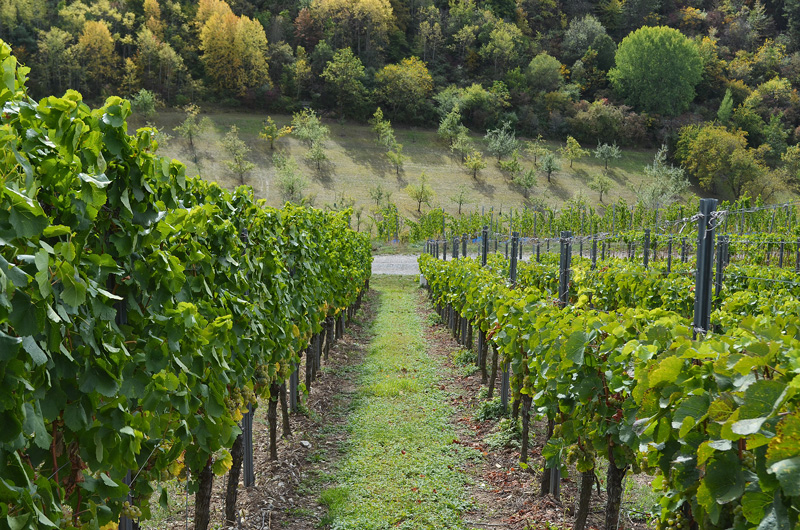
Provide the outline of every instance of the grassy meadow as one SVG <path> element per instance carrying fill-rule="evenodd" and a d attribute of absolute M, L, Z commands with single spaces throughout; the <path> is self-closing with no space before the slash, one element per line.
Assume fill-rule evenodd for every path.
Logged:
<path fill-rule="evenodd" d="M 405 216 L 414 217 L 418 206 L 403 189 L 409 184 L 417 184 L 422 173 L 426 174 L 435 194 L 430 206 L 441 207 L 455 215 L 459 206 L 451 200 L 464 184 L 467 188 L 470 202 L 462 207 L 467 210 L 484 207 L 521 208 L 527 203 L 520 188 L 512 183 L 509 175 L 500 170 L 496 159 L 489 154 L 481 133 L 472 135 L 476 147 L 482 151 L 488 166 L 475 179 L 460 161 L 438 137 L 434 129 L 395 127 L 396 138 L 403 146 L 406 160 L 398 175 L 369 126 L 325 119 L 331 133 L 324 149 L 329 159 L 319 172 L 313 162 L 305 160 L 307 146 L 291 136 L 276 141 L 275 148 L 295 157 L 309 184 L 303 195 L 311 198 L 314 205 L 321 207 L 341 201 L 343 197 L 355 200 L 356 207 L 363 206 L 367 212 L 374 204 L 368 191 L 379 184 L 392 193 L 391 199 Z M 258 197 L 265 198 L 270 205 L 279 206 L 283 203 L 279 190 L 273 182 L 276 173 L 268 143 L 258 137 L 267 113 L 220 112 L 208 114 L 215 126 L 195 140 L 198 160 L 195 164 L 188 142 L 172 130 L 185 116 L 179 111 L 162 111 L 151 122 L 173 136 L 160 150 L 161 154 L 184 161 L 190 175 L 199 175 L 231 189 L 240 183 L 224 162 L 228 157 L 220 142 L 232 124 L 237 125 L 240 137 L 251 149 L 248 159 L 257 166 L 245 177 L 245 183 L 253 187 Z M 574 162 L 572 169 L 566 159 L 561 160 L 561 170 L 553 175 L 551 184 L 540 171 L 537 184 L 530 194 L 532 199 L 538 198 L 555 207 L 570 199 L 582 196 L 591 204 L 602 206 L 597 193 L 587 187 L 591 177 L 603 171 L 603 162 L 591 155 Z M 652 162 L 655 151 L 642 149 L 623 150 L 623 157 L 609 164 L 613 187 L 604 197 L 604 204 L 610 204 L 620 197 L 633 201 L 644 179 L 643 167 Z M 271 115 L 278 125 L 290 124 L 291 115 Z M 130 122 L 131 130 L 143 126 L 144 120 L 134 117 Z M 532 166 L 533 160 L 525 154 L 522 162 L 526 169 Z M 551 149 L 557 149 L 561 144 L 549 142 Z M 593 149 L 593 145 L 583 145 L 587 149 Z"/>

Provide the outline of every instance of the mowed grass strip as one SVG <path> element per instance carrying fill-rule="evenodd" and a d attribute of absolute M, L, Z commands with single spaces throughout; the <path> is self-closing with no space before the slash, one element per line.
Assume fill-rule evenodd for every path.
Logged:
<path fill-rule="evenodd" d="M 335 529 L 465 529 L 461 516 L 469 506 L 469 495 L 466 490 L 467 477 L 461 470 L 466 458 L 475 457 L 474 452 L 454 443 L 455 433 L 449 422 L 451 412 L 445 393 L 439 389 L 441 365 L 439 361 L 429 356 L 416 309 L 413 279 L 399 277 L 376 277 L 371 284 L 380 294 L 377 314 L 373 326 L 373 338 L 359 376 L 359 389 L 349 421 L 349 440 L 344 458 L 336 475 L 337 485 L 323 492 L 320 500 L 329 507 L 329 514 L 323 522 Z"/>

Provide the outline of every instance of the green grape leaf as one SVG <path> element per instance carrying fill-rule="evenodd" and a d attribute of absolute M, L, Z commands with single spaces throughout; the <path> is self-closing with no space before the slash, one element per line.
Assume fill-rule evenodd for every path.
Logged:
<path fill-rule="evenodd" d="M 17 62 L 15 56 L 10 56 L 5 58 L 2 65 L 3 71 L 3 83 L 9 91 L 14 92 L 15 90 L 16 72 L 16 68 Z"/>
<path fill-rule="evenodd" d="M 742 498 L 742 504 L 743 514 L 748 521 L 755 524 L 760 523 L 764 518 L 766 507 L 769 506 L 772 501 L 772 495 L 767 494 L 759 491 L 757 492 L 747 491 Z"/>
<path fill-rule="evenodd" d="M 28 523 L 31 517 L 31 514 L 22 514 L 24 515 L 14 516 L 9 515 L 7 518 L 7 522 L 10 530 L 22 530 L 29 527 Z"/>
<path fill-rule="evenodd" d="M 221 476 L 229 471 L 233 463 L 231 454 L 226 450 L 213 462 L 212 469 L 213 473 L 217 476 Z"/>
<path fill-rule="evenodd" d="M 678 379 L 679 376 L 683 369 L 684 363 L 683 359 L 675 356 L 669 356 L 662 360 L 656 369 L 651 372 L 649 376 L 649 385 L 654 388 L 663 382 L 673 382 Z"/>
<path fill-rule="evenodd" d="M 47 355 L 45 353 L 37 343 L 31 336 L 27 336 L 22 339 L 22 345 L 24 349 L 30 356 L 36 366 L 44 365 L 48 359 Z"/>
<path fill-rule="evenodd" d="M 6 196 L 10 197 L 12 203 L 9 217 L 9 221 L 13 227 L 16 237 L 21 238 L 29 238 L 37 236 L 50 224 L 48 219 L 38 202 L 35 201 L 13 190 L 6 188 L 5 190 Z"/>
<path fill-rule="evenodd" d="M 772 505 L 765 510 L 765 515 L 756 530 L 791 530 L 792 527 L 788 515 L 786 507 L 782 503 L 780 491 L 776 491 L 773 500 Z"/>
<path fill-rule="evenodd" d="M 745 392 L 744 401 L 740 409 L 740 417 L 743 419 L 750 419 L 768 416 L 774 410 L 786 387 L 785 383 L 773 380 L 760 380 L 749 386 Z"/>
<path fill-rule="evenodd" d="M 23 423 L 23 429 L 26 435 L 33 435 L 35 444 L 42 449 L 48 449 L 52 441 L 51 435 L 47 432 L 41 410 L 37 401 L 36 404 L 26 403 L 24 407 L 25 413 L 25 419 Z"/>
<path fill-rule="evenodd" d="M 70 227 L 62 225 L 52 225 L 45 228 L 41 234 L 45 237 L 58 237 L 64 235 L 68 235 L 72 233 Z"/>
<path fill-rule="evenodd" d="M 22 288 L 26 287 L 29 282 L 29 276 L 22 270 L 18 267 L 10 263 L 2 256 L 0 256 L 0 273 L 5 272 L 15 287 Z"/>
<path fill-rule="evenodd" d="M 766 455 L 768 467 L 779 461 L 792 458 L 796 456 L 800 447 L 800 414 L 794 413 L 784 417 L 778 425 L 776 435 L 770 440 Z"/>
<path fill-rule="evenodd" d="M 584 360 L 584 352 L 589 339 L 589 337 L 587 333 L 583 331 L 576 331 L 571 334 L 565 345 L 564 350 L 565 357 L 569 359 L 578 366 L 582 365 Z"/>
<path fill-rule="evenodd" d="M 715 500 L 709 488 L 705 482 L 701 482 L 698 487 L 696 497 L 699 504 L 705 508 L 708 513 L 712 523 L 716 524 L 718 522 L 721 512 L 720 506 Z"/>
<path fill-rule="evenodd" d="M 672 423 L 673 428 L 680 428 L 688 416 L 694 420 L 693 425 L 700 422 L 708 412 L 710 404 L 710 397 L 706 394 L 690 396 L 682 401 L 673 414 Z"/>
<path fill-rule="evenodd" d="M 706 467 L 706 473 L 703 480 L 712 496 L 718 504 L 723 504 L 734 501 L 740 497 L 744 491 L 745 481 L 740 462 L 731 452 L 717 454 Z"/>
<path fill-rule="evenodd" d="M 88 426 L 89 422 L 88 418 L 84 409 L 80 402 L 74 402 L 66 405 L 64 412 L 64 420 L 67 427 L 73 431 L 79 432 Z"/>
<path fill-rule="evenodd" d="M 63 263 L 57 270 L 57 275 L 63 285 L 63 289 L 61 295 L 63 301 L 74 308 L 76 308 L 84 303 L 86 299 L 86 286 L 81 278 L 76 278 L 75 269 L 68 263 Z"/>
<path fill-rule="evenodd" d="M 779 461 L 773 464 L 769 467 L 768 472 L 774 474 L 777 478 L 787 496 L 795 496 L 800 495 L 800 455 L 792 458 Z"/>
<path fill-rule="evenodd" d="M 107 373 L 98 368 L 90 369 L 85 372 L 80 385 L 80 389 L 84 392 L 88 393 L 95 391 L 104 396 L 109 397 L 115 396 L 120 387 L 118 383 Z"/>
<path fill-rule="evenodd" d="M 17 353 L 22 342 L 22 338 L 10 336 L 0 330 L 0 361 L 6 361 L 13 358 Z"/>

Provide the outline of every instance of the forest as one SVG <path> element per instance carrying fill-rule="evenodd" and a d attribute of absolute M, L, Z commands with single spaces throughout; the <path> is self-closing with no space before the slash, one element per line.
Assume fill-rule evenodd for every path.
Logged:
<path fill-rule="evenodd" d="M 380 108 L 385 119 L 397 124 L 437 127 L 445 122 L 479 133 L 507 128 L 520 135 L 564 141 L 570 138 L 588 147 L 601 144 L 641 147 L 668 147 L 669 161 L 680 166 L 705 193 L 727 199 L 750 195 L 774 200 L 794 191 L 800 172 L 800 102 L 796 88 L 800 80 L 800 1 L 796 0 L 615 0 L 559 2 L 555 0 L 322 0 L 288 1 L 206 0 L 195 2 L 164 0 L 98 1 L 0 0 L 0 38 L 9 43 L 19 60 L 32 68 L 30 90 L 34 98 L 79 89 L 90 102 L 115 94 L 131 98 L 134 109 L 155 107 L 256 108 L 278 113 L 295 113 L 310 107 L 328 117 L 366 122 Z"/>

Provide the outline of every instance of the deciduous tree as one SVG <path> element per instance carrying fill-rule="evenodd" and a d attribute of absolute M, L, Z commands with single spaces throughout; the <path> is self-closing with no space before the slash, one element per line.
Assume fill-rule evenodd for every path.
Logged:
<path fill-rule="evenodd" d="M 695 44 L 676 29 L 662 26 L 658 27 L 643 27 L 626 36 L 619 45 L 615 58 L 616 65 L 609 73 L 609 77 L 616 91 L 625 98 L 626 102 L 640 110 L 670 115 L 676 115 L 687 109 L 695 96 L 695 88 L 702 76 L 703 64 L 699 53 Z"/>
<path fill-rule="evenodd" d="M 378 183 L 377 185 L 370 188 L 369 191 L 369 196 L 375 201 L 376 207 L 380 206 L 382 201 L 388 201 L 391 196 L 391 192 L 385 189 L 381 183 Z"/>
<path fill-rule="evenodd" d="M 513 182 L 518 174 L 522 172 L 523 168 L 519 160 L 519 153 L 517 148 L 512 153 L 510 159 L 507 161 L 501 161 L 499 164 L 501 170 L 509 173 Z"/>
<path fill-rule="evenodd" d="M 344 116 L 347 103 L 359 103 L 365 90 L 362 81 L 364 77 L 364 67 L 360 59 L 354 55 L 350 48 L 345 48 L 337 51 L 330 62 L 329 61 L 321 75 L 335 94 L 339 107 L 339 116 Z"/>
<path fill-rule="evenodd" d="M 369 121 L 373 131 L 376 135 L 376 140 L 378 144 L 388 150 L 390 150 L 397 144 L 394 131 L 389 120 L 385 119 L 382 109 L 378 107 L 373 116 Z"/>
<path fill-rule="evenodd" d="M 241 97 L 250 89 L 270 84 L 268 65 L 266 60 L 268 48 L 266 34 L 261 23 L 244 16 L 238 17 L 228 9 L 214 12 L 202 26 L 200 33 L 200 42 L 201 58 L 208 74 L 217 90 L 221 92 L 231 91 Z"/>
<path fill-rule="evenodd" d="M 439 137 L 446 141 L 447 145 L 451 147 L 461 133 L 466 134 L 467 129 L 461 122 L 462 117 L 458 106 L 456 106 L 442 118 L 439 125 L 438 132 Z"/>
<path fill-rule="evenodd" d="M 393 10 L 389 0 L 312 0 L 310 7 L 312 16 L 323 25 L 331 23 L 334 31 L 334 43 L 339 47 L 352 46 L 360 57 L 363 52 L 369 51 L 375 43 L 380 45 L 385 39 L 394 22 Z"/>
<path fill-rule="evenodd" d="M 604 169 L 607 170 L 609 161 L 613 159 L 617 159 L 621 158 L 621 152 L 619 147 L 614 143 L 610 145 L 606 143 L 601 144 L 598 140 L 598 145 L 594 152 L 595 157 L 604 161 Z"/>
<path fill-rule="evenodd" d="M 418 205 L 418 213 L 421 213 L 421 206 L 423 203 L 430 206 L 430 201 L 434 198 L 434 193 L 432 189 L 428 184 L 428 176 L 423 172 L 420 177 L 419 184 L 415 185 L 409 184 L 406 188 L 407 193 Z"/>
<path fill-rule="evenodd" d="M 376 74 L 375 79 L 377 86 L 377 95 L 380 101 L 389 107 L 394 116 L 403 115 L 407 117 L 414 117 L 433 89 L 433 80 L 425 63 L 416 57 L 401 59 L 400 64 L 391 64 L 386 66 Z"/>
<path fill-rule="evenodd" d="M 732 114 L 733 106 L 732 93 L 730 88 L 728 88 L 717 112 L 717 117 L 720 123 L 727 125 L 731 118 Z"/>
<path fill-rule="evenodd" d="M 77 44 L 80 61 L 85 73 L 87 85 L 94 94 L 99 94 L 103 85 L 113 81 L 118 68 L 119 59 L 114 48 L 114 39 L 107 25 L 103 22 L 90 20 L 85 23 Z"/>
<path fill-rule="evenodd" d="M 523 190 L 523 194 L 526 199 L 530 198 L 530 193 L 537 181 L 535 168 L 532 168 L 526 171 L 522 171 L 518 173 L 513 182 Z"/>
<path fill-rule="evenodd" d="M 599 192 L 599 200 L 602 204 L 603 200 L 603 195 L 609 191 L 613 185 L 613 181 L 607 176 L 604 174 L 600 173 L 593 176 L 589 184 L 589 188 L 595 191 Z"/>
<path fill-rule="evenodd" d="M 256 166 L 246 158 L 250 151 L 250 149 L 244 141 L 239 138 L 237 125 L 232 125 L 230 129 L 222 141 L 223 148 L 231 158 L 224 161 L 228 167 L 238 178 L 241 185 L 244 185 L 244 176 Z"/>
<path fill-rule="evenodd" d="M 588 155 L 589 151 L 581 147 L 577 140 L 571 136 L 568 136 L 565 146 L 559 149 L 563 157 L 569 160 L 569 167 L 573 168 L 573 161 Z"/>
<path fill-rule="evenodd" d="M 301 172 L 297 162 L 291 157 L 286 157 L 277 153 L 272 157 L 277 170 L 276 183 L 283 199 L 289 202 L 301 202 L 303 191 L 307 188 L 308 182 Z"/>
<path fill-rule="evenodd" d="M 460 162 L 464 163 L 468 154 L 474 150 L 472 140 L 466 130 L 462 130 L 458 135 L 451 145 L 451 151 L 459 155 Z"/>
<path fill-rule="evenodd" d="M 487 61 L 491 62 L 494 70 L 495 76 L 510 63 L 514 62 L 518 58 L 520 49 L 525 38 L 521 31 L 516 25 L 499 21 L 489 35 L 489 40 L 480 50 L 480 55 Z"/>
<path fill-rule="evenodd" d="M 392 149 L 387 152 L 387 156 L 392 164 L 395 165 L 396 175 L 399 175 L 399 171 L 403 166 L 404 161 L 409 157 L 403 155 L 403 144 L 395 143 Z"/>
<path fill-rule="evenodd" d="M 174 128 L 174 131 L 189 141 L 189 144 L 195 163 L 197 163 L 197 156 L 194 143 L 194 139 L 212 126 L 211 118 L 206 117 L 198 118 L 200 110 L 196 105 L 190 104 L 184 108 L 185 116 L 184 120 L 181 124 Z"/>
<path fill-rule="evenodd" d="M 551 92 L 557 90 L 563 82 L 562 71 L 562 65 L 557 59 L 544 52 L 542 52 L 534 57 L 529 64 L 527 72 L 528 83 L 532 90 L 543 92 Z"/>
<path fill-rule="evenodd" d="M 589 14 L 579 18 L 572 19 L 564 36 L 562 48 L 564 54 L 563 58 L 567 64 L 571 64 L 583 57 L 590 48 L 597 53 L 598 66 L 603 70 L 607 70 L 613 66 L 616 45 L 608 35 L 606 29 L 598 19 Z"/>
<path fill-rule="evenodd" d="M 145 26 L 147 28 L 156 36 L 161 39 L 163 38 L 163 24 L 161 18 L 161 9 L 158 0 L 144 0 L 143 6 Z"/>
<path fill-rule="evenodd" d="M 292 133 L 292 126 L 287 126 L 279 127 L 269 115 L 262 130 L 259 134 L 259 137 L 265 140 L 269 143 L 270 150 L 274 150 L 274 142 L 279 139 Z"/>
<path fill-rule="evenodd" d="M 53 27 L 46 31 L 40 32 L 37 43 L 38 53 L 36 58 L 38 67 L 34 71 L 42 82 L 42 90 L 48 93 L 61 94 L 70 84 L 70 74 L 76 67 L 74 55 L 69 52 L 73 37 L 69 33 L 57 27 Z"/>
<path fill-rule="evenodd" d="M 555 154 L 556 153 L 549 152 L 542 157 L 541 171 L 545 173 L 547 177 L 548 183 L 551 183 L 551 177 L 554 172 L 560 171 L 561 167 Z"/>
<path fill-rule="evenodd" d="M 656 210 L 664 207 L 679 199 L 689 185 L 684 169 L 667 163 L 667 146 L 663 144 L 656 154 L 652 164 L 645 166 L 644 172 L 646 177 L 645 182 L 637 194 L 637 199 L 649 210 Z"/>
<path fill-rule="evenodd" d="M 686 126 L 680 131 L 676 154 L 678 159 L 691 174 L 698 179 L 702 188 L 709 191 L 728 192 L 735 198 L 740 197 L 750 184 L 766 174 L 766 168 L 761 161 L 756 150 L 747 148 L 747 140 L 743 131 L 731 131 L 722 126 L 710 124 Z"/>
<path fill-rule="evenodd" d="M 545 155 L 550 152 L 541 134 L 538 134 L 536 138 L 527 142 L 526 147 L 526 151 L 533 157 L 534 165 L 538 165 L 539 159 Z"/>
<path fill-rule="evenodd" d="M 501 158 L 509 155 L 518 148 L 518 143 L 515 132 L 512 127 L 510 122 L 504 122 L 500 128 L 488 130 L 485 136 L 489 152 L 497 157 L 499 163 Z"/>
<path fill-rule="evenodd" d="M 450 197 L 450 201 L 458 205 L 458 214 L 460 215 L 462 211 L 462 206 L 471 202 L 471 198 L 469 192 L 468 186 L 462 184 L 459 187 L 455 195 Z"/>
<path fill-rule="evenodd" d="M 312 143 L 311 147 L 306 154 L 306 159 L 310 161 L 315 164 L 317 171 L 321 170 L 321 164 L 328 159 L 327 155 L 324 150 L 322 142 L 318 140 Z"/>
<path fill-rule="evenodd" d="M 479 171 L 486 168 L 487 164 L 484 160 L 480 152 L 474 149 L 466 158 L 464 163 L 466 167 L 472 171 L 473 178 L 477 180 L 477 176 Z"/>
<path fill-rule="evenodd" d="M 319 117 L 313 109 L 304 109 L 303 111 L 293 114 L 292 123 L 292 133 L 299 139 L 304 142 L 310 147 L 314 142 L 327 140 L 330 132 L 328 127 L 322 123 Z"/>

